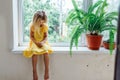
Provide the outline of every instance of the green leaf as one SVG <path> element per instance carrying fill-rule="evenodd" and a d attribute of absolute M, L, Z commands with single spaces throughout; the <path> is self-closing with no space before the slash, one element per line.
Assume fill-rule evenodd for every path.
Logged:
<path fill-rule="evenodd" d="M 110 46 L 109 44 L 110 51 L 110 55 L 112 55 L 114 42 L 114 33 L 111 29 L 110 32 L 109 36 L 110 40 Z"/>
<path fill-rule="evenodd" d="M 72 38 L 70 42 L 70 56 L 72 56 L 72 49 L 74 41 L 74 38 Z"/>
<path fill-rule="evenodd" d="M 100 16 L 101 6 L 99 6 L 98 9 L 97 9 L 95 14 L 98 16 Z"/>
<path fill-rule="evenodd" d="M 72 0 L 73 7 L 74 7 L 77 12 L 78 8 L 78 7 L 75 1 L 76 0 Z"/>
<path fill-rule="evenodd" d="M 75 17 L 76 17 L 76 15 L 75 10 L 71 10 L 69 13 L 68 17 L 67 15 L 66 23 L 71 23 L 71 19 Z"/>
<path fill-rule="evenodd" d="M 80 26 L 75 26 L 72 30 L 71 35 L 70 33 L 71 39 L 75 33 L 79 27 Z"/>
<path fill-rule="evenodd" d="M 76 0 L 72 0 L 72 3 L 75 10 L 77 14 L 79 22 L 82 23 L 79 11 L 78 7 L 75 1 Z"/>
<path fill-rule="evenodd" d="M 74 27 L 74 29 L 72 31 L 70 44 L 70 56 L 72 56 L 72 48 L 75 41 L 75 38 L 76 32 L 79 26 L 78 26 Z"/>
<path fill-rule="evenodd" d="M 102 29 L 102 33 L 104 31 L 111 30 L 116 31 L 118 30 L 114 27 L 105 27 Z"/>
<path fill-rule="evenodd" d="M 101 9 L 100 16 L 102 16 L 106 13 L 105 10 L 105 9 L 108 5 L 107 0 L 104 0 L 103 5 L 102 3 Z"/>
<path fill-rule="evenodd" d="M 79 38 L 84 31 L 84 28 L 80 28 L 78 25 L 74 30 L 73 33 L 73 35 L 70 42 L 70 54 L 72 57 L 72 49 L 74 43 L 77 49 L 78 48 L 78 44 Z"/>
<path fill-rule="evenodd" d="M 108 13 L 104 16 L 109 17 L 114 16 L 118 16 L 118 12 L 111 12 L 109 13 Z"/>
<path fill-rule="evenodd" d="M 92 13 L 96 7 L 97 8 L 99 6 L 101 6 L 99 5 L 103 3 L 103 1 L 99 1 L 97 2 L 93 5 L 90 6 L 88 10 L 88 13 Z"/>

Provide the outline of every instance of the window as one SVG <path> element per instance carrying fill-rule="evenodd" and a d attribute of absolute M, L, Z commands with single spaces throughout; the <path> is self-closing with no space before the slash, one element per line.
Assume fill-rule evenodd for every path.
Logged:
<path fill-rule="evenodd" d="M 49 33 L 49 42 L 54 45 L 65 46 L 69 46 L 70 38 L 70 33 L 72 29 L 72 27 L 66 25 L 65 22 L 66 17 L 68 13 L 73 7 L 71 0 L 13 0 L 13 14 L 14 30 L 14 44 L 17 44 L 19 46 L 23 46 L 28 44 L 29 38 L 29 24 L 32 20 L 33 15 L 36 11 L 40 10 L 44 10 L 46 13 L 48 17 Z M 79 6 L 79 8 L 84 8 L 82 9 L 87 10 L 89 5 L 93 2 L 94 3 L 98 0 L 76 0 Z M 115 10 L 113 9 L 117 10 L 118 8 L 118 0 L 107 0 L 110 5 L 109 8 L 107 8 L 108 11 Z M 84 33 L 80 39 L 80 46 L 84 46 L 86 41 L 85 40 L 85 36 Z M 106 35 L 107 36 L 108 36 L 107 32 Z M 115 3 L 117 5 L 114 5 Z M 113 7 L 114 6 L 114 9 Z"/>

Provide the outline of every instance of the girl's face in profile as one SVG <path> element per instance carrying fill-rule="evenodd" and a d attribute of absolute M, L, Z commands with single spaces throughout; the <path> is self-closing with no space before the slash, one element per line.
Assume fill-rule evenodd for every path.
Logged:
<path fill-rule="evenodd" d="M 38 19 L 36 23 L 37 23 L 37 25 L 41 26 L 46 22 L 44 20 L 40 19 Z"/>

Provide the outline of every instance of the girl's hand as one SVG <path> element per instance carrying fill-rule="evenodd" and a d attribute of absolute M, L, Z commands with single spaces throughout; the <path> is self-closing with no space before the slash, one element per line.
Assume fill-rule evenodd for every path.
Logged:
<path fill-rule="evenodd" d="M 35 43 L 39 48 L 43 47 L 43 43 L 41 42 L 37 42 Z"/>

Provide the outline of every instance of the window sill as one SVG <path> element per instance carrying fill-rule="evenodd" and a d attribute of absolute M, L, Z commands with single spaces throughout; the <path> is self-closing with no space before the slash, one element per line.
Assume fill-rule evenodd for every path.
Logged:
<path fill-rule="evenodd" d="M 102 47 L 98 50 L 91 50 L 86 47 L 78 47 L 78 49 L 75 48 L 77 47 L 73 47 L 72 51 L 74 52 L 72 53 L 78 53 L 83 54 L 81 53 L 91 54 L 89 53 L 98 54 L 109 54 L 110 53 L 109 50 L 106 49 Z M 69 53 L 69 47 L 52 47 L 52 48 L 55 54 L 56 53 Z M 25 51 L 26 47 L 17 47 L 13 49 L 12 52 L 16 53 L 20 53 L 21 54 L 24 49 Z M 115 54 L 115 51 L 117 50 L 113 50 L 113 54 Z"/>

